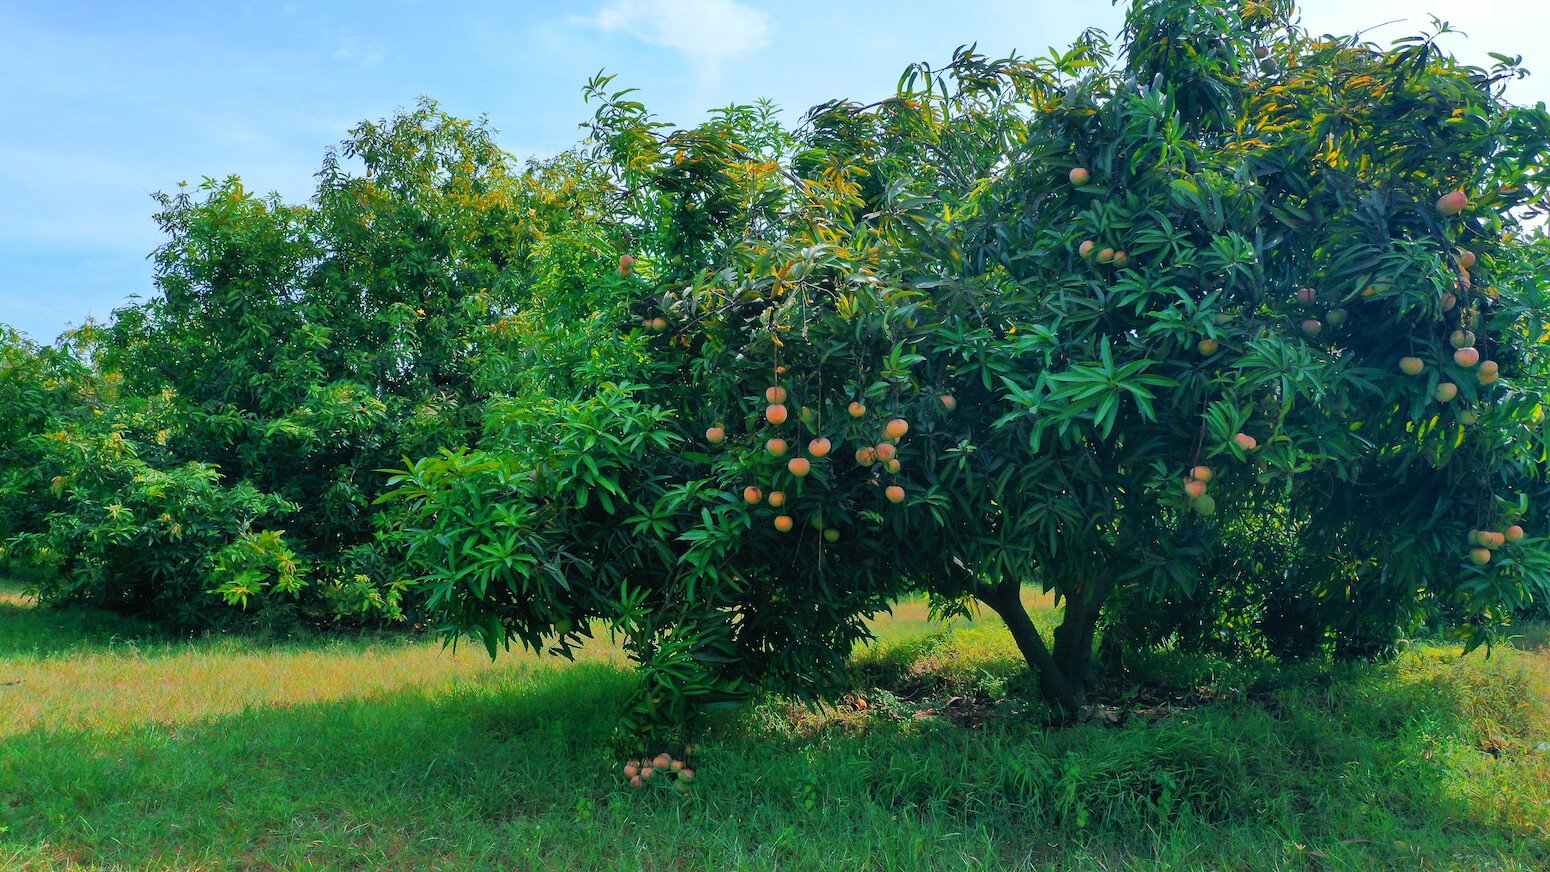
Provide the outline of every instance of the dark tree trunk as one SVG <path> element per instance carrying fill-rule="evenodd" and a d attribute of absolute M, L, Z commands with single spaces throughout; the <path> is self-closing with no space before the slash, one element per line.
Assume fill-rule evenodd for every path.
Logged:
<path fill-rule="evenodd" d="M 1071 682 L 1079 686 L 1085 703 L 1085 689 L 1091 675 L 1095 633 L 1102 607 L 1109 593 L 1109 586 L 1101 582 L 1089 581 L 1070 587 L 1064 597 L 1064 613 L 1062 622 L 1055 630 L 1054 660 Z"/>
<path fill-rule="evenodd" d="M 1042 696 L 1065 717 L 1074 717 L 1086 702 L 1083 689 L 1060 665 L 1047 647 L 1020 600 L 1020 585 L 1015 583 L 1003 583 L 994 587 L 983 586 L 977 596 L 1001 617 L 1037 680 Z"/>
<path fill-rule="evenodd" d="M 1053 649 L 1047 646 L 1021 601 L 1021 585 L 1011 580 L 997 585 L 977 584 L 973 587 L 977 597 L 1002 618 L 1034 676 L 1043 698 L 1065 718 L 1078 717 L 1087 704 L 1087 685 L 1092 669 L 1093 644 L 1098 618 L 1109 586 L 1101 584 L 1079 586 L 1065 597 L 1065 611 L 1061 624 L 1055 629 Z"/>
<path fill-rule="evenodd" d="M 1100 643 L 1098 656 L 1105 674 L 1115 679 L 1124 679 L 1127 672 L 1124 641 L 1118 627 L 1110 622 Z"/>

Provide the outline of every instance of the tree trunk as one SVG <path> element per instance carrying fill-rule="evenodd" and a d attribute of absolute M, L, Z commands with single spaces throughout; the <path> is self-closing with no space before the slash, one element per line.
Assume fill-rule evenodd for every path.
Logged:
<path fill-rule="evenodd" d="M 1085 675 L 1068 673 L 1050 652 L 1021 602 L 1020 585 L 1014 582 L 1004 582 L 996 586 L 982 585 L 977 589 L 977 597 L 998 614 L 1007 626 L 1027 664 L 1036 677 L 1042 696 L 1065 717 L 1075 717 L 1086 703 L 1083 682 Z"/>
<path fill-rule="evenodd" d="M 1085 704 L 1085 690 L 1091 674 L 1095 632 L 1101 611 L 1110 589 L 1108 584 L 1097 581 L 1088 581 L 1069 587 L 1064 596 L 1064 612 L 1062 622 L 1055 630 L 1055 642 L 1053 656 L 1057 666 L 1066 674 L 1068 681 L 1076 686 Z"/>
<path fill-rule="evenodd" d="M 1107 628 L 1104 636 L 1099 646 L 1098 656 L 1106 675 L 1117 680 L 1123 680 L 1127 672 L 1124 641 L 1119 628 L 1111 623 Z"/>
<path fill-rule="evenodd" d="M 1055 629 L 1053 651 L 1046 644 L 1021 602 L 1021 585 L 1011 580 L 995 585 L 985 584 L 972 577 L 966 567 L 953 560 L 948 567 L 962 589 L 969 590 L 1002 618 L 1030 669 L 1034 674 L 1043 698 L 1065 718 L 1078 717 L 1087 703 L 1087 685 L 1092 669 L 1094 635 L 1103 604 L 1111 588 L 1109 584 L 1099 581 L 1078 584 L 1070 588 L 1065 596 L 1065 609 L 1061 624 Z"/>

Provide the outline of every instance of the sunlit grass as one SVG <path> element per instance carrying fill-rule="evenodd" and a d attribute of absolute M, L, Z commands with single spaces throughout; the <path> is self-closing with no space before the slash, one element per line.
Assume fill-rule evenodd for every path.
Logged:
<path fill-rule="evenodd" d="M 993 616 L 931 625 L 922 602 L 905 602 L 875 623 L 882 645 L 858 652 L 855 693 L 839 706 L 815 712 L 774 698 L 712 724 L 692 798 L 627 790 L 618 775 L 608 719 L 632 681 L 616 648 L 599 642 L 574 663 L 515 651 L 493 663 L 477 646 L 452 651 L 427 638 L 165 640 L 133 622 L 82 610 L 33 610 L 9 588 L 0 595 L 0 869 L 1021 869 L 1025 868 L 1550 869 L 1550 654 L 1499 649 L 1491 658 L 1421 645 L 1394 663 L 1334 669 L 1231 664 L 1176 652 L 1135 659 L 1136 694 L 1117 725 L 1045 730 L 1023 714 L 1017 653 Z M 1518 644 L 1534 650 L 1545 631 L 1528 626 Z M 1049 601 L 1033 600 L 1047 631 Z"/>
<path fill-rule="evenodd" d="M 406 687 L 433 691 L 466 681 L 565 665 L 565 660 L 516 648 L 492 661 L 479 644 L 462 644 L 454 648 L 428 638 L 374 634 L 353 639 L 329 637 L 304 641 L 221 638 L 171 641 L 130 620 L 88 610 L 36 611 L 15 585 L 0 586 L 0 627 L 0 652 L 9 686 L 21 688 L 0 712 L 0 737 L 46 724 L 52 728 L 122 729 L 149 722 L 172 724 L 268 705 L 286 706 L 354 698 Z M 985 628 L 986 618 L 931 625 L 924 599 L 904 602 L 872 622 L 881 640 L 919 638 L 931 627 Z M 626 661 L 619 647 L 603 633 L 581 651 L 576 660 L 622 664 Z"/>

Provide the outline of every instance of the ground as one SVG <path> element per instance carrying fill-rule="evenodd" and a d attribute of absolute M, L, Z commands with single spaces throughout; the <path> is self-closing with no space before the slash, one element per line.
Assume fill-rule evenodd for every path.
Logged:
<path fill-rule="evenodd" d="M 880 645 L 857 652 L 854 691 L 839 706 L 813 711 L 777 698 L 717 720 L 693 763 L 699 773 L 692 796 L 625 788 L 609 740 L 609 713 L 631 682 L 616 650 L 599 644 L 572 662 L 517 653 L 492 663 L 477 645 L 449 652 L 432 640 L 391 638 L 165 641 L 133 622 L 86 610 L 36 610 L 13 588 L 0 588 L 0 869 L 881 869 L 1550 869 L 1550 632 L 1529 626 L 1513 648 L 1464 657 L 1443 644 L 1416 645 L 1395 662 L 1343 668 L 1240 666 L 1178 653 L 1142 658 L 1097 723 L 1049 732 L 1030 723 L 1014 647 L 992 619 L 932 624 L 918 602 L 876 622 Z"/>

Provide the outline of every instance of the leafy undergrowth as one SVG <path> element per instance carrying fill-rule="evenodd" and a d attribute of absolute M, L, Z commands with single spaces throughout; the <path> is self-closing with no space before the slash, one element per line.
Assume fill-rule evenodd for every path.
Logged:
<path fill-rule="evenodd" d="M 168 642 L 123 622 L 86 612 L 34 610 L 0 601 L 0 869 L 45 869 L 738 869 L 1343 868 L 1544 869 L 1550 861 L 1550 653 L 1500 650 L 1491 658 L 1422 645 L 1392 663 L 1330 670 L 1240 666 L 1168 653 L 1135 661 L 1131 682 L 1107 689 L 1110 719 L 1056 731 L 1036 729 L 1010 642 L 992 622 L 959 621 L 940 629 L 909 603 L 878 625 L 884 644 L 857 656 L 857 689 L 844 704 L 814 712 L 776 698 L 717 720 L 692 764 L 699 772 L 691 797 L 625 788 L 610 746 L 607 713 L 627 692 L 631 676 L 606 645 L 573 664 L 518 654 L 492 664 L 475 650 L 445 651 L 433 642 L 386 639 Z"/>

